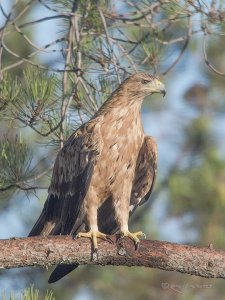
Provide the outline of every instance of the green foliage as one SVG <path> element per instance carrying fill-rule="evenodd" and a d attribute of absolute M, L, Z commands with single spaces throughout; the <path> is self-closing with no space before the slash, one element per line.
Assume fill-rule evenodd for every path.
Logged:
<path fill-rule="evenodd" d="M 57 8 L 55 9 L 59 8 L 57 7 L 62 8 L 62 6 L 64 10 L 68 9 L 66 10 L 71 11 L 73 4 L 74 1 L 72 0 L 48 0 L 46 1 L 48 4 L 52 4 L 53 8 Z"/>
<path fill-rule="evenodd" d="M 179 19 L 180 18 L 187 16 L 188 12 L 188 8 L 179 1 L 173 0 L 174 1 L 169 1 L 167 5 L 164 6 L 164 12 L 167 18 L 171 18 L 172 19 L 179 15 Z"/>
<path fill-rule="evenodd" d="M 49 99 L 55 96 L 56 82 L 56 78 L 53 74 L 48 76 L 47 72 L 41 70 L 37 68 L 28 68 L 24 70 L 23 75 L 23 88 L 24 96 L 28 99 L 30 99 L 31 103 L 35 102 L 38 99 L 40 99 L 41 104 L 44 105 L 44 103 L 49 101 Z"/>
<path fill-rule="evenodd" d="M 37 125 L 39 120 L 48 119 L 48 115 L 57 99 L 56 96 L 57 85 L 57 81 L 56 76 L 50 75 L 46 72 L 40 70 L 36 68 L 28 68 L 23 71 L 23 76 L 21 82 L 21 92 L 18 96 L 17 101 L 13 101 L 13 106 L 16 108 L 15 115 L 21 120 L 25 123 L 30 124 Z"/>
<path fill-rule="evenodd" d="M 0 86 L 0 115 L 3 117 L 6 111 L 6 108 L 18 98 L 21 92 L 21 84 L 18 79 L 16 76 L 16 78 L 9 74 L 10 73 L 5 73 L 2 79 Z"/>
<path fill-rule="evenodd" d="M 207 116 L 202 116 L 198 117 L 191 122 L 186 128 L 185 130 L 186 142 L 187 145 L 191 145 L 192 148 L 195 153 L 207 150 L 213 143 L 213 138 L 211 133 L 210 132 L 210 121 Z"/>
<path fill-rule="evenodd" d="M 0 141 L 0 167 L 1 171 L 0 176 L 0 188 L 3 188 L 9 185 L 20 184 L 18 183 L 27 178 L 32 157 L 32 153 L 30 149 L 23 139 L 21 135 L 16 135 L 15 139 L 10 139 L 6 137 Z"/>
<path fill-rule="evenodd" d="M 22 292 L 20 296 L 15 296 L 14 293 L 11 293 L 10 296 L 10 300 L 55 300 L 55 298 L 52 291 L 47 291 L 46 295 L 45 296 L 40 298 L 39 295 L 39 290 L 34 288 L 33 284 L 32 286 L 26 289 Z M 2 296 L 2 300 L 7 300 L 6 296 L 3 292 Z"/>
<path fill-rule="evenodd" d="M 213 200 L 223 203 L 225 210 L 225 197 L 223 189 L 222 190 L 223 183 L 218 182 L 219 178 L 223 178 L 225 175 L 225 160 L 219 158 L 217 153 L 213 149 L 203 157 L 201 161 L 191 167 L 184 170 L 178 171 L 172 175 L 169 181 L 169 185 L 171 194 L 171 198 L 174 203 L 171 208 L 174 214 L 182 214 L 190 212 L 192 213 L 194 212 L 198 217 L 204 213 L 205 214 L 211 213 L 215 203 Z"/>
<path fill-rule="evenodd" d="M 45 71 L 40 70 L 32 67 L 33 68 L 26 68 L 20 78 L 12 76 L 8 73 L 5 73 L 2 81 L 0 87 L 0 112 L 3 118 L 13 120 L 18 119 L 24 123 L 24 124 L 37 125 L 39 121 L 43 120 L 44 121 L 48 120 L 48 116 L 51 111 L 53 106 L 57 100 L 56 92 L 58 92 L 58 81 L 55 75 L 52 74 L 50 75 Z"/>
<path fill-rule="evenodd" d="M 80 1 L 79 10 L 82 15 L 85 15 L 86 13 L 86 16 L 83 21 L 85 26 L 86 30 L 89 30 L 91 28 L 92 30 L 96 29 L 99 33 L 103 31 L 103 27 L 102 22 L 97 8 L 98 7 L 96 6 L 100 4 L 96 1 L 90 1 L 82 0 Z M 87 13 L 87 3 L 91 4 L 90 5 L 90 6 Z M 101 5 L 101 8 L 103 8 L 103 5 Z M 101 2 L 103 2 L 102 0 Z"/>
<path fill-rule="evenodd" d="M 195 214 L 198 218 L 204 215 L 204 219 L 207 220 L 207 214 L 210 214 L 215 207 L 214 199 L 218 202 L 220 202 L 225 210 L 225 195 L 221 178 L 225 175 L 225 160 L 220 157 L 214 143 L 210 127 L 210 121 L 206 116 L 202 116 L 192 121 L 185 129 L 185 135 L 186 139 L 185 143 L 186 147 L 190 149 L 192 155 L 185 168 L 178 169 L 169 177 L 169 188 L 171 201 L 170 212 L 171 214 L 178 215 L 189 213 Z"/>

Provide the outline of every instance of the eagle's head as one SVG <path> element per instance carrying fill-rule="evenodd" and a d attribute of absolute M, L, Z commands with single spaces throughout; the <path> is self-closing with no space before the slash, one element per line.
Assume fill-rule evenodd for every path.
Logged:
<path fill-rule="evenodd" d="M 160 82 L 158 78 L 151 75 L 147 73 L 138 73 L 129 77 L 124 83 L 125 83 L 126 91 L 132 96 L 138 96 L 143 97 L 156 93 L 160 93 L 164 95 L 165 97 L 166 92 L 165 85 L 161 82 Z"/>

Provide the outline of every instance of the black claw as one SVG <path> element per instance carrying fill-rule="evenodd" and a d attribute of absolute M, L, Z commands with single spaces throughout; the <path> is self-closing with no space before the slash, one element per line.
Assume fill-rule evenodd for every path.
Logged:
<path fill-rule="evenodd" d="M 135 250 L 138 250 L 139 248 L 140 242 L 136 242 L 135 245 Z"/>
<path fill-rule="evenodd" d="M 115 242 L 107 235 L 106 236 L 106 240 L 112 244 Z"/>

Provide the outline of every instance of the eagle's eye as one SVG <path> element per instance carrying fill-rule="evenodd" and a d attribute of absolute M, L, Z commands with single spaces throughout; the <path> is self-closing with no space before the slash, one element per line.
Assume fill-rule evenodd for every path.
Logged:
<path fill-rule="evenodd" d="M 142 84 L 146 84 L 150 82 L 147 80 L 142 79 L 141 82 Z"/>

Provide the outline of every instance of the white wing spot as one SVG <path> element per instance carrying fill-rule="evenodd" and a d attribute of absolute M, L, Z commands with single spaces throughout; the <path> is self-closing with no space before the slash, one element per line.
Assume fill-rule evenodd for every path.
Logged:
<path fill-rule="evenodd" d="M 143 198 L 139 197 L 137 198 L 138 204 L 139 204 L 142 199 Z"/>
<path fill-rule="evenodd" d="M 130 212 L 132 212 L 133 211 L 134 205 L 130 205 L 129 208 Z"/>

